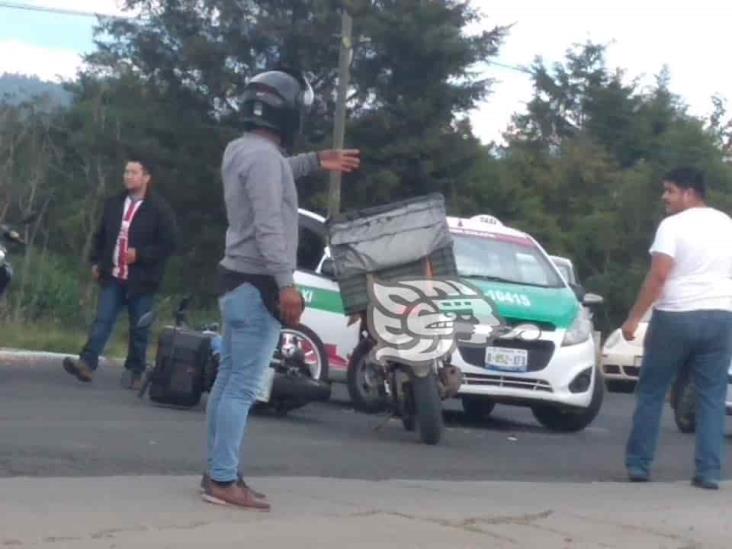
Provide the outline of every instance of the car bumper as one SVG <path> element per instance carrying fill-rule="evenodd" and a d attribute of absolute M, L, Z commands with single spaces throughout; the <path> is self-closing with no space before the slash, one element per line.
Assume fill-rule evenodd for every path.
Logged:
<path fill-rule="evenodd" d="M 637 381 L 639 377 L 642 358 L 641 354 L 633 356 L 629 355 L 603 354 L 601 361 L 601 368 L 603 375 L 607 380 L 622 381 Z"/>
<path fill-rule="evenodd" d="M 495 402 L 520 405 L 531 405 L 537 403 L 554 403 L 574 407 L 587 407 L 591 402 L 594 385 L 598 380 L 595 364 L 596 348 L 591 337 L 587 342 L 572 346 L 564 347 L 555 342 L 555 350 L 546 367 L 539 370 L 522 373 L 505 372 L 488 369 L 467 363 L 459 351 L 455 352 L 452 363 L 463 371 L 463 381 L 458 396 L 472 395 L 489 397 Z M 580 374 L 591 368 L 592 376 L 588 387 L 583 392 L 571 392 L 570 385 Z"/>

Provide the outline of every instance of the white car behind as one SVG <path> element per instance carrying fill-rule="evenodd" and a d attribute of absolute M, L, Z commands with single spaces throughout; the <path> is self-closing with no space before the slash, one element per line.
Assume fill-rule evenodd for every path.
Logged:
<path fill-rule="evenodd" d="M 603 345 L 601 359 L 601 369 L 606 381 L 609 390 L 616 391 L 632 389 L 639 377 L 643 354 L 644 339 L 650 318 L 650 311 L 643 318 L 639 325 L 635 340 L 628 341 L 624 338 L 619 328 L 612 332 Z"/>
<path fill-rule="evenodd" d="M 607 386 L 610 391 L 619 390 L 628 390 L 634 387 L 639 378 L 642 362 L 645 336 L 652 311 L 648 311 L 640 324 L 634 340 L 630 341 L 625 340 L 620 329 L 615 330 L 608 338 L 602 348 L 601 369 L 606 381 Z M 675 382 L 669 397 L 671 405 L 675 412 L 675 419 L 679 429 L 685 432 L 692 432 L 694 428 L 694 413 L 693 386 L 687 371 L 682 371 Z M 726 404 L 728 414 L 732 416 L 732 362 L 728 372 L 728 382 Z"/>

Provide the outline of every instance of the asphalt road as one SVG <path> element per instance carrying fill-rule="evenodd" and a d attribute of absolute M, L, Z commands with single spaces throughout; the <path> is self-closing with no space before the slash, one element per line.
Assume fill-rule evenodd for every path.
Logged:
<path fill-rule="evenodd" d="M 248 474 L 255 476 L 323 476 L 358 479 L 509 480 L 555 481 L 616 481 L 624 479 L 623 451 L 634 403 L 632 394 L 607 394 L 600 416 L 587 430 L 574 434 L 551 434 L 536 423 L 528 410 L 498 405 L 490 419 L 483 423 L 468 422 L 456 401 L 446 407 L 447 434 L 439 446 L 423 446 L 395 420 L 384 422 L 385 416 L 368 416 L 354 412 L 348 404 L 345 391 L 339 387 L 330 403 L 309 405 L 282 418 L 266 412 L 256 414 L 250 423 L 247 441 L 249 448 Z M 160 407 L 119 387 L 120 368 L 108 366 L 100 370 L 92 385 L 81 384 L 62 371 L 59 360 L 0 360 L 0 477 L 30 476 L 34 477 L 171 474 L 196 474 L 203 469 L 205 425 L 204 405 L 187 411 Z M 654 479 L 673 481 L 689 479 L 692 471 L 694 437 L 677 432 L 668 408 L 664 417 L 661 441 Z"/>

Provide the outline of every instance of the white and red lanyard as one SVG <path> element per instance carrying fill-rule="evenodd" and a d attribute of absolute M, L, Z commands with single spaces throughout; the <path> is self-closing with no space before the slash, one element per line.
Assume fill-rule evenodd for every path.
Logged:
<path fill-rule="evenodd" d="M 124 212 L 117 243 L 116 264 L 113 274 L 116 278 L 123 280 L 127 280 L 129 273 L 129 269 L 127 263 L 127 258 L 129 235 L 129 231 L 131 224 L 143 201 L 142 200 L 132 201 L 129 197 L 126 201 L 126 211 Z"/>

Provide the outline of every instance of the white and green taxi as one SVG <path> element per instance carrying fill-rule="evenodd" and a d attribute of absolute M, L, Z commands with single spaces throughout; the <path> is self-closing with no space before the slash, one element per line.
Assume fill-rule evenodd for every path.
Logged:
<path fill-rule="evenodd" d="M 528 406 L 541 424 L 550 429 L 560 431 L 578 431 L 590 424 L 600 410 L 604 387 L 599 373 L 592 324 L 580 292 L 565 279 L 542 247 L 528 234 L 505 226 L 493 216 L 480 215 L 467 219 L 448 217 L 459 276 L 478 288 L 494 302 L 504 320 L 510 325 L 532 324 L 540 329 L 540 334 L 529 341 L 517 338 L 493 340 L 487 347 L 459 346 L 451 358 L 451 363 L 462 370 L 463 378 L 459 393 L 465 412 L 476 418 L 485 418 L 497 404 Z M 295 280 L 306 301 L 301 327 L 296 330 L 285 330 L 283 337 L 302 348 L 314 377 L 338 382 L 346 381 L 349 360 L 359 341 L 359 324 L 350 324 L 345 314 L 327 250 L 325 220 L 312 212 L 301 210 L 298 264 Z"/>

